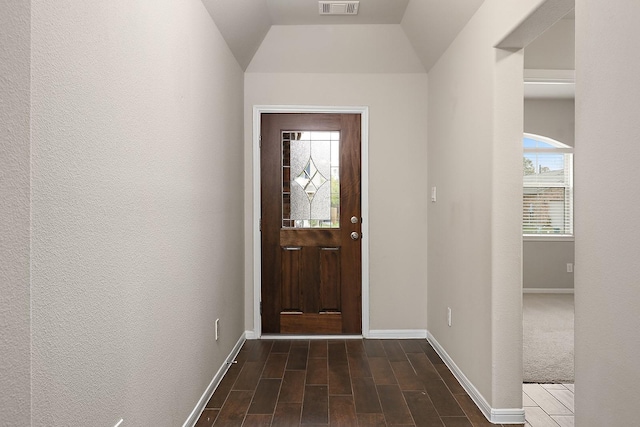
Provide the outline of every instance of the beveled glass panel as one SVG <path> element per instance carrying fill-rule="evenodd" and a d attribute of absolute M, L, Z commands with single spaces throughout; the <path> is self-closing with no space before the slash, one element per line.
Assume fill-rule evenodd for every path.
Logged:
<path fill-rule="evenodd" d="M 286 228 L 339 228 L 339 209 L 340 195 L 339 172 L 339 139 L 341 134 L 337 131 L 327 132 L 321 131 L 305 132 L 283 131 L 282 136 L 282 165 L 283 169 L 282 192 L 282 226 Z"/>

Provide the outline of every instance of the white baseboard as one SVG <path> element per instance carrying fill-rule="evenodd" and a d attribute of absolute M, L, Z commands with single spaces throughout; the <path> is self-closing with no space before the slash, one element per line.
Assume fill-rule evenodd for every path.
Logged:
<path fill-rule="evenodd" d="M 195 407 L 183 425 L 183 427 L 194 427 L 203 411 L 205 406 L 212 396 L 214 392 L 239 352 L 246 339 L 246 332 L 241 335 L 241 336 L 233 348 L 223 364 L 216 373 Z"/>
<path fill-rule="evenodd" d="M 444 349 L 429 332 L 427 338 L 435 350 L 440 356 L 450 370 L 472 399 L 490 422 L 496 424 L 525 424 L 525 413 L 523 408 L 518 408 L 496 409 L 491 407 L 486 400 L 473 384 L 464 374 Z"/>
<path fill-rule="evenodd" d="M 362 335 L 292 335 L 266 334 L 259 337 L 257 335 L 254 331 L 249 330 L 245 331 L 245 336 L 247 340 L 264 339 L 278 340 L 297 339 L 359 339 L 365 338 L 372 339 L 427 339 L 427 329 L 418 329 L 414 330 L 408 329 L 403 329 L 401 330 L 371 330 L 367 333 L 363 333 Z"/>
<path fill-rule="evenodd" d="M 296 340 L 327 339 L 361 339 L 364 337 L 361 335 L 308 335 L 276 334 L 264 334 L 260 336 L 253 331 L 249 330 L 246 330 L 245 333 L 246 340 L 268 339 L 269 340 Z"/>
<path fill-rule="evenodd" d="M 406 329 L 401 330 L 370 330 L 366 338 L 373 339 L 427 339 L 427 329 L 418 329 L 414 330 Z"/>
<path fill-rule="evenodd" d="M 574 294 L 574 288 L 523 288 L 523 293 L 534 293 L 539 294 L 537 293 L 558 294 Z"/>
<path fill-rule="evenodd" d="M 315 340 L 348 339 L 363 339 L 362 335 L 311 335 L 277 334 L 265 334 L 260 337 L 260 339 L 273 340 Z"/>

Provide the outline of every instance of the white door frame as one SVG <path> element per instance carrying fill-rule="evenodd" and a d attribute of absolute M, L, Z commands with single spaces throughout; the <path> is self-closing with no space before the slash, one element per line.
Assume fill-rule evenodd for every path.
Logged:
<path fill-rule="evenodd" d="M 369 209 L 368 144 L 368 130 L 369 114 L 368 107 L 302 106 L 255 105 L 253 109 L 253 134 L 252 138 L 253 178 L 253 243 L 254 325 L 253 337 L 248 334 L 248 338 L 259 339 L 262 335 L 260 307 L 261 297 L 261 246 L 260 223 L 261 197 L 260 190 L 261 186 L 260 177 L 260 153 L 261 113 L 322 113 L 345 114 L 361 114 L 361 189 L 362 239 L 362 337 L 368 338 L 369 332 Z M 311 336 L 315 338 L 326 338 L 329 336 Z"/>

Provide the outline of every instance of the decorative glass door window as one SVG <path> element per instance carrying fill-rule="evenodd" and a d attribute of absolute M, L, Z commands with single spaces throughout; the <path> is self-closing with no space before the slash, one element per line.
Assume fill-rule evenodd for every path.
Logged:
<path fill-rule="evenodd" d="M 340 132 L 329 132 L 283 131 L 282 136 L 282 224 L 283 228 L 339 228 L 340 194 L 339 169 L 339 150 Z"/>

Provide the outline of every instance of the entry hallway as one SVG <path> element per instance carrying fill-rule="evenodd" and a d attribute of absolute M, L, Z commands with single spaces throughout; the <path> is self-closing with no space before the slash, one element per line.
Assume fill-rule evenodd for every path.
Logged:
<path fill-rule="evenodd" d="M 208 403 L 196 426 L 200 427 L 217 426 L 384 426 L 388 425 L 461 427 L 468 426 L 494 426 L 489 423 L 426 340 L 268 340 L 246 341 L 238 356 Z"/>

